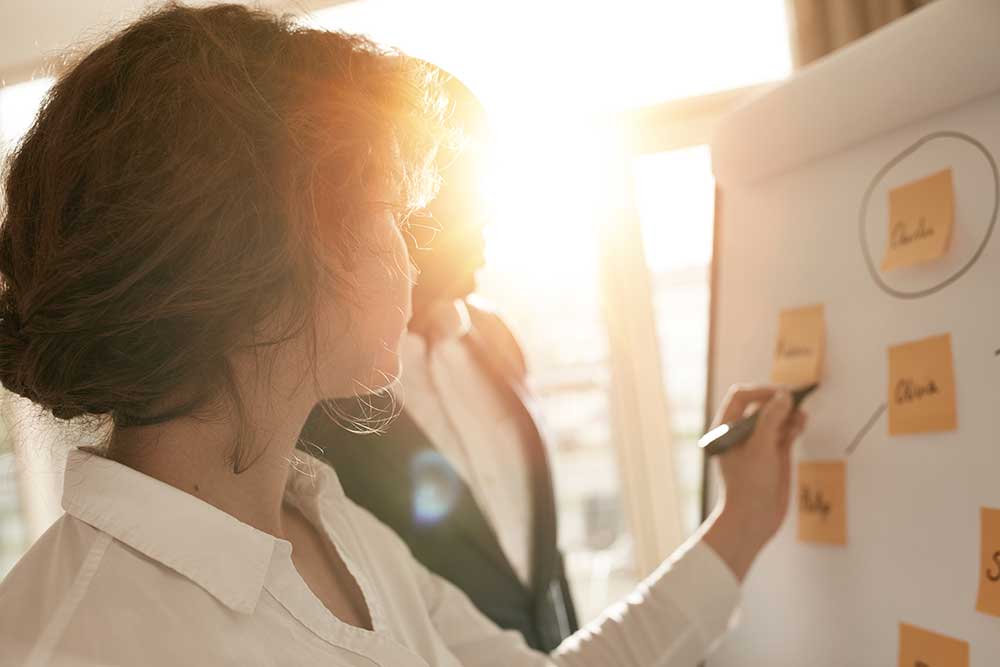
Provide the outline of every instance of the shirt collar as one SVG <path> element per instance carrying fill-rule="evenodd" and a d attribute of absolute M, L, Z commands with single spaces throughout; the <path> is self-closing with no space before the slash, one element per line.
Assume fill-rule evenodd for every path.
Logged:
<path fill-rule="evenodd" d="M 471 322 L 469 312 L 464 300 L 457 299 L 452 301 L 435 304 L 426 316 L 418 334 L 422 336 L 431 346 L 440 342 L 459 339 L 471 330 Z"/>
<path fill-rule="evenodd" d="M 119 463 L 83 449 L 73 449 L 68 457 L 62 504 L 68 514 L 100 530 L 190 579 L 232 610 L 248 614 L 254 611 L 276 549 L 291 554 L 287 542 L 244 523 L 198 498 Z M 292 465 L 286 496 L 293 496 L 297 503 L 314 504 L 321 493 L 332 493 L 342 496 L 343 492 L 332 469 L 298 452 L 305 462 Z"/>

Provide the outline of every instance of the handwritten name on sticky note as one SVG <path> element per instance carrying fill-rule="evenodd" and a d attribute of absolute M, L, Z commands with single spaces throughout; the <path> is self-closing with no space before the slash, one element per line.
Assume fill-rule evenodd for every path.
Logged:
<path fill-rule="evenodd" d="M 846 465 L 844 461 L 808 461 L 798 463 L 798 537 L 800 541 L 840 545 L 846 545 L 847 540 L 846 501 Z"/>
<path fill-rule="evenodd" d="M 1000 509 L 981 508 L 981 563 L 979 575 L 979 588 L 976 609 L 983 613 L 1000 616 Z"/>
<path fill-rule="evenodd" d="M 950 333 L 894 346 L 889 349 L 889 431 L 891 435 L 898 435 L 955 430 L 957 425 L 955 386 L 951 340 Z"/>
<path fill-rule="evenodd" d="M 880 268 L 885 271 L 916 265 L 941 257 L 949 248 L 954 222 L 954 189 L 951 169 L 946 169 L 889 191 L 889 226 L 886 251 Z"/>
<path fill-rule="evenodd" d="M 968 642 L 935 633 L 904 623 L 899 624 L 899 667 L 969 667 L 970 651 Z"/>
<path fill-rule="evenodd" d="M 771 377 L 772 382 L 794 386 L 809 384 L 820 381 L 825 345 L 825 323 L 824 306 L 820 304 L 781 311 L 779 318 L 778 337 L 776 345 Z"/>

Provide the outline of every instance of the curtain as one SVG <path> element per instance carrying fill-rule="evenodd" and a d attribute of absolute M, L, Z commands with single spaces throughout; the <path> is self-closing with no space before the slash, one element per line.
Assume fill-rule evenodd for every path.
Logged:
<path fill-rule="evenodd" d="M 801 67 L 885 25 L 898 18 L 931 2 L 933 0 L 787 0 L 793 59 L 796 67 Z"/>

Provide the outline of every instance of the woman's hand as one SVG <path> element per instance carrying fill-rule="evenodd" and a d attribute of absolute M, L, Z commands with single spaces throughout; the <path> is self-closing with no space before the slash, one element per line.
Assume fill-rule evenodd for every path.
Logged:
<path fill-rule="evenodd" d="M 760 406 L 760 415 L 753 435 L 745 442 L 720 456 L 719 463 L 725 486 L 724 497 L 706 525 L 704 539 L 731 568 L 738 579 L 742 580 L 757 554 L 777 531 L 786 516 L 789 502 L 791 470 L 791 446 L 805 426 L 806 418 L 804 412 L 792 410 L 792 398 L 787 390 L 775 387 L 737 387 L 731 388 L 716 419 L 716 424 L 732 422 L 742 417 L 754 406 Z"/>

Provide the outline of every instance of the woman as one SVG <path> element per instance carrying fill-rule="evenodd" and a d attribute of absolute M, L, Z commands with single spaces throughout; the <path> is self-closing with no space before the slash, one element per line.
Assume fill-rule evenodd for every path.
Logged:
<path fill-rule="evenodd" d="M 296 437 L 318 397 L 347 396 L 385 386 L 399 371 L 397 348 L 409 314 L 410 270 L 403 238 L 406 214 L 432 194 L 432 152 L 449 135 L 441 122 L 445 106 L 430 70 L 357 37 L 305 29 L 285 20 L 232 5 L 195 9 L 172 6 L 148 15 L 86 56 L 60 79 L 11 163 L 6 178 L 6 211 L 0 235 L 0 381 L 60 418 L 111 424 L 107 446 L 70 453 L 63 498 L 66 514 L 40 539 L 0 586 L 0 665 L 64 665 L 542 665 L 549 660 L 480 616 L 460 592 L 420 567 L 393 533 L 345 499 L 334 473 L 295 454 Z M 760 427 L 748 444 L 722 460 L 729 499 L 686 549 L 647 580 L 626 605 L 561 646 L 551 659 L 562 665 L 693 664 L 726 625 L 742 578 L 755 555 L 778 527 L 787 505 L 789 444 L 803 427 L 785 392 L 759 389 L 734 392 L 722 415 L 727 419 L 765 401 Z"/>

